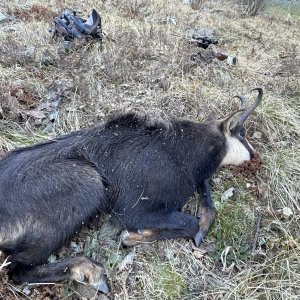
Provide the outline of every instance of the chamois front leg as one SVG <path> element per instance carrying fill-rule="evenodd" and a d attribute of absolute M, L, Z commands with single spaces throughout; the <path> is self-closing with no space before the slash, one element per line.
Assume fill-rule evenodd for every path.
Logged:
<path fill-rule="evenodd" d="M 197 217 L 186 214 L 178 211 L 174 211 L 169 213 L 159 213 L 155 211 L 151 213 L 145 214 L 140 222 L 134 226 L 128 232 L 127 230 L 122 233 L 121 238 L 123 245 L 129 246 L 133 246 L 142 243 L 146 243 L 151 242 L 157 240 L 167 239 L 188 238 L 193 238 L 196 234 L 198 230 L 198 221 Z"/>
<path fill-rule="evenodd" d="M 201 204 L 199 208 L 198 209 L 198 213 L 197 215 L 199 219 L 199 230 L 196 235 L 195 234 L 194 240 L 196 247 L 200 246 L 203 239 L 209 230 L 215 219 L 215 215 L 213 203 L 211 195 L 210 185 L 208 180 L 207 178 L 199 188 L 199 190 L 201 198 Z"/>

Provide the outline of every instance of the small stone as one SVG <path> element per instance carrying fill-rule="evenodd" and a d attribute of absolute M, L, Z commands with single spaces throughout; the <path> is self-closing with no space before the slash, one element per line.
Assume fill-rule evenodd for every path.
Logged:
<path fill-rule="evenodd" d="M 128 266 L 132 265 L 133 262 L 135 257 L 136 257 L 136 253 L 134 252 L 130 252 L 130 253 L 125 256 L 125 257 L 118 266 L 118 270 L 121 271 L 122 271 L 127 268 L 128 268 Z"/>
<path fill-rule="evenodd" d="M 293 210 L 292 212 L 291 208 L 287 207 L 285 207 L 282 209 L 282 213 L 286 218 L 287 216 L 287 218 L 292 216 L 293 214 Z"/>
<path fill-rule="evenodd" d="M 74 47 L 75 43 L 72 41 L 63 41 L 58 49 L 58 51 L 57 51 L 59 55 L 64 55 L 68 54 L 73 47 Z"/>
<path fill-rule="evenodd" d="M 14 20 L 14 16 L 8 15 L 1 13 L 0 14 L 0 23 L 3 22 L 10 21 Z"/>
<path fill-rule="evenodd" d="M 254 132 L 252 136 L 253 139 L 261 139 L 262 135 L 262 133 L 260 132 Z"/>
<path fill-rule="evenodd" d="M 204 37 L 213 37 L 214 35 L 214 29 L 209 27 L 193 28 L 194 27 L 187 29 L 186 32 L 187 37 L 193 38 Z"/>
<path fill-rule="evenodd" d="M 29 110 L 25 112 L 27 116 L 34 117 L 32 118 L 39 119 L 44 119 L 46 116 L 45 112 L 34 109 L 30 110 Z"/>
<path fill-rule="evenodd" d="M 173 25 L 177 25 L 177 19 L 174 17 L 170 17 L 168 18 L 169 20 L 168 19 L 169 23 Z"/>
<path fill-rule="evenodd" d="M 101 300 L 108 300 L 108 298 L 103 294 L 98 292 L 90 286 L 83 283 L 78 282 L 74 282 L 74 286 L 76 291 L 81 297 L 86 299 Z"/>
<path fill-rule="evenodd" d="M 8 20 L 8 17 L 5 15 L 1 13 L 0 14 L 0 22 L 2 22 Z"/>
<path fill-rule="evenodd" d="M 29 296 L 31 293 L 31 291 L 28 287 L 27 285 L 22 291 L 25 295 Z"/>
<path fill-rule="evenodd" d="M 53 122 L 57 119 L 58 115 L 58 111 L 53 111 L 49 113 L 48 118 L 51 122 Z"/>
<path fill-rule="evenodd" d="M 230 188 L 223 193 L 221 197 L 221 201 L 225 201 L 232 197 L 234 194 L 235 189 L 232 187 Z"/>
<path fill-rule="evenodd" d="M 227 59 L 227 63 L 230 65 L 236 65 L 237 63 L 237 58 L 234 56 L 229 55 Z"/>
<path fill-rule="evenodd" d="M 12 32 L 16 31 L 16 26 L 10 25 L 9 25 L 2 27 L 2 30 L 5 32 Z"/>
<path fill-rule="evenodd" d="M 55 58 L 53 54 L 48 51 L 45 51 L 42 55 L 41 64 L 47 66 L 54 65 L 55 63 Z"/>

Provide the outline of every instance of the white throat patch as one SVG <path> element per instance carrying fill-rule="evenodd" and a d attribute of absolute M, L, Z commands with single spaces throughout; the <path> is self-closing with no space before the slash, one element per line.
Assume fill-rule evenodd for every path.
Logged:
<path fill-rule="evenodd" d="M 241 164 L 245 161 L 250 160 L 250 154 L 248 150 L 246 148 L 237 138 L 233 137 L 227 133 L 225 134 L 227 145 L 227 151 L 225 156 L 222 161 L 220 166 L 227 165 L 235 165 L 237 166 Z M 248 143 L 251 148 L 253 149 L 251 145 Z"/>

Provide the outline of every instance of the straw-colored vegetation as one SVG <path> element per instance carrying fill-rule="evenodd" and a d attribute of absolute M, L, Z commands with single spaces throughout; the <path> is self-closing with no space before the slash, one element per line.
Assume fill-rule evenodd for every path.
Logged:
<path fill-rule="evenodd" d="M 0 12 L 15 16 L 14 20 L 0 22 L 0 155 L 17 146 L 27 145 L 94 124 L 110 112 L 134 110 L 165 118 L 176 117 L 202 121 L 212 112 L 223 118 L 239 106 L 238 101 L 230 98 L 237 93 L 245 94 L 249 100 L 254 98 L 246 92 L 257 86 L 263 87 L 265 92 L 263 103 L 247 123 L 249 137 L 260 155 L 263 163 L 261 170 L 256 176 L 242 174 L 233 168 L 222 168 L 213 178 L 213 192 L 217 214 L 216 223 L 200 249 L 194 247 L 191 240 L 162 241 L 131 248 L 122 248 L 117 240 L 118 232 L 105 223 L 99 230 L 86 228 L 60 251 L 49 259 L 55 260 L 71 255 L 88 255 L 105 263 L 112 289 L 108 299 L 300 299 L 300 241 L 299 236 L 300 214 L 300 151 L 299 144 L 300 122 L 300 95 L 299 18 L 296 7 L 291 13 L 278 6 L 269 7 L 264 13 L 254 17 L 244 16 L 244 10 L 234 1 L 201 1 L 194 7 L 181 1 L 145 0 L 61 1 L 11 0 L 0 2 Z M 53 40 L 48 30 L 53 24 L 52 19 L 66 8 L 80 10 L 85 17 L 94 7 L 101 13 L 105 36 L 102 44 L 77 41 L 69 52 L 64 51 L 61 39 Z M 83 299 L 74 286 L 68 283 L 36 287 L 17 286 L 6 277 L 4 256 L 0 268 L 0 299 Z M 220 43 L 215 47 L 237 57 L 237 65 L 208 59 L 207 52 L 190 43 L 186 35 L 186 29 L 191 28 L 211 28 Z M 236 192 L 226 201 L 221 200 L 222 194 L 232 186 Z M 195 214 L 196 202 L 192 198 L 184 209 Z"/>

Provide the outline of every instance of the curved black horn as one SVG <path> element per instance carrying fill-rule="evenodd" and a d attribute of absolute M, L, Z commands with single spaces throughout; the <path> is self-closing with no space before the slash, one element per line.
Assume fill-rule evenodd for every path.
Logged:
<path fill-rule="evenodd" d="M 243 96 L 239 95 L 236 95 L 231 98 L 236 98 L 240 99 L 241 103 L 242 110 L 243 109 L 247 110 L 245 109 L 247 109 L 247 105 L 246 100 Z"/>
<path fill-rule="evenodd" d="M 258 95 L 255 101 L 245 112 L 241 117 L 239 121 L 240 124 L 243 124 L 245 121 L 256 108 L 260 103 L 262 100 L 263 95 L 263 91 L 262 88 L 255 88 L 250 92 L 254 91 L 258 91 Z"/>

